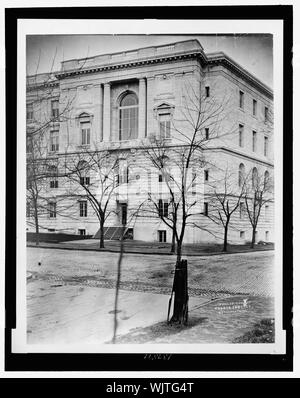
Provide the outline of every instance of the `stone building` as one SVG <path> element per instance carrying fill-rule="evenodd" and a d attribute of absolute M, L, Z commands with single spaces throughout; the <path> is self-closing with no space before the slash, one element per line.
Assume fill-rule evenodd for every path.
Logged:
<path fill-rule="evenodd" d="M 188 195 L 195 203 L 191 217 L 192 222 L 187 226 L 184 241 L 190 243 L 222 241 L 223 227 L 213 217 L 212 195 L 223 191 L 226 179 L 233 188 L 230 194 L 233 198 L 239 195 L 242 176 L 273 176 L 273 131 L 272 126 L 273 94 L 271 89 L 223 53 L 206 54 L 197 39 L 167 44 L 86 58 L 63 61 L 59 72 L 27 77 L 27 167 L 33 159 L 43 170 L 33 171 L 41 176 L 36 194 L 39 198 L 39 226 L 41 232 L 97 235 L 100 224 L 93 204 L 82 187 L 87 185 L 97 198 L 103 194 L 103 187 L 99 174 L 104 173 L 106 189 L 110 180 L 109 213 L 105 225 L 105 239 L 118 238 L 118 228 L 124 225 L 134 239 L 152 241 L 172 241 L 172 232 L 159 216 L 159 212 L 167 211 L 169 194 L 164 178 L 150 160 L 149 151 L 159 144 L 171 151 L 188 145 L 197 123 L 201 157 L 195 159 L 191 169 Z M 251 225 L 246 213 L 244 199 L 240 199 L 239 208 L 232 217 L 229 229 L 229 242 L 243 243 L 251 239 Z M 256 240 L 273 241 L 273 202 L 270 198 L 262 207 L 256 231 Z M 114 166 L 85 167 L 81 171 L 77 166 L 96 153 L 106 158 L 111 154 L 116 161 Z M 27 194 L 27 231 L 35 231 L 32 198 Z M 150 191 L 158 204 L 158 214 L 146 210 Z M 79 181 L 75 189 L 76 177 Z"/>

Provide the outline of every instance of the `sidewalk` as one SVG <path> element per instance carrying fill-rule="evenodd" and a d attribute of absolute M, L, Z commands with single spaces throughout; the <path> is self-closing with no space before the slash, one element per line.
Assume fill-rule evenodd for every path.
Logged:
<path fill-rule="evenodd" d="M 250 249 L 250 245 L 228 245 L 228 252 L 222 252 L 222 245 L 204 245 L 191 244 L 183 246 L 183 255 L 194 256 L 203 256 L 238 253 L 244 253 L 274 250 L 274 244 L 262 245 L 256 245 L 254 249 Z M 87 239 L 85 240 L 80 240 L 56 243 L 52 242 L 41 242 L 38 247 L 34 242 L 27 242 L 27 247 L 51 248 L 55 249 L 76 250 L 92 251 L 111 252 L 120 252 L 120 241 L 105 241 L 105 248 L 101 249 L 99 247 L 99 241 L 94 239 Z M 124 242 L 124 252 L 127 253 L 145 254 L 154 255 L 172 255 L 170 252 L 170 244 L 166 243 L 150 242 L 128 240 Z"/>
<path fill-rule="evenodd" d="M 168 325 L 166 321 L 169 299 L 170 295 L 145 292 L 128 291 L 120 290 L 117 318 L 118 319 L 117 344 L 161 344 L 230 343 L 251 329 L 256 322 L 262 319 L 274 317 L 274 299 L 262 297 L 236 296 L 214 300 L 209 297 L 189 297 L 189 322 L 187 327 L 183 326 Z M 76 286 L 53 281 L 37 280 L 29 282 L 27 291 L 28 307 L 28 344 L 106 344 L 111 342 L 114 323 L 114 306 L 115 290 L 103 288 Z"/>
<path fill-rule="evenodd" d="M 28 284 L 28 344 L 99 344 L 109 343 L 112 339 L 114 324 L 114 311 L 115 289 L 75 286 L 52 281 L 34 280 Z M 118 322 L 117 335 L 128 334 L 132 329 L 147 327 L 158 322 L 166 322 L 169 299 L 170 295 L 120 290 L 119 294 L 117 318 Z M 190 307 L 196 307 L 210 300 L 207 298 L 192 297 L 190 301 Z"/>

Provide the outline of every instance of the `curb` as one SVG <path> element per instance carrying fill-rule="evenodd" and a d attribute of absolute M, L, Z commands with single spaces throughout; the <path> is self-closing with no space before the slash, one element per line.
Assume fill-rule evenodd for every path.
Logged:
<path fill-rule="evenodd" d="M 82 247 L 77 248 L 75 247 L 69 247 L 53 246 L 39 245 L 31 244 L 27 242 L 27 247 L 52 249 L 81 251 L 98 252 L 120 253 L 117 250 L 105 249 L 82 248 Z M 266 249 L 254 250 L 256 249 L 250 251 L 246 250 L 235 252 L 225 252 L 203 253 L 193 253 L 184 255 L 182 256 L 197 257 L 201 257 L 201 256 L 205 257 L 219 255 L 226 255 L 239 254 L 250 253 L 255 252 L 255 253 L 259 252 L 274 251 L 271 247 L 270 249 L 264 248 Z M 149 255 L 159 255 L 170 256 L 174 257 L 176 255 L 169 253 L 163 252 L 161 253 L 156 251 L 152 252 L 135 251 L 129 250 L 124 250 L 124 253 L 128 254 Z"/>

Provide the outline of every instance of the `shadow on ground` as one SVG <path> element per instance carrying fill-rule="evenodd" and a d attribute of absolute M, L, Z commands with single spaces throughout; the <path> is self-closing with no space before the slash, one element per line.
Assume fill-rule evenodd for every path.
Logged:
<path fill-rule="evenodd" d="M 140 328 L 132 329 L 132 331 L 126 335 L 120 336 L 116 339 L 116 343 L 122 344 L 141 343 L 139 344 L 147 343 L 153 340 L 162 336 L 166 337 L 175 335 L 194 327 L 203 324 L 207 321 L 208 317 L 191 317 L 189 320 L 187 325 L 177 324 L 172 324 L 165 321 L 157 323 L 145 328 Z"/>

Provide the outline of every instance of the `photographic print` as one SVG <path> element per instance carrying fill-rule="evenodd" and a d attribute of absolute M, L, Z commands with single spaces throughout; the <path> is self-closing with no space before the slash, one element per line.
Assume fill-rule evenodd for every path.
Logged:
<path fill-rule="evenodd" d="M 285 354 L 285 334 L 282 328 L 282 216 L 281 212 L 282 192 L 281 115 L 282 89 L 280 29 L 253 30 L 248 22 L 241 33 L 222 20 L 208 28 L 208 23 L 193 33 L 174 31 L 174 24 L 164 33 L 140 29 L 126 33 L 126 21 L 120 33 L 114 22 L 109 30 L 70 23 L 63 27 L 61 21 L 43 27 L 42 21 L 26 21 L 19 34 L 18 58 L 25 55 L 24 63 L 18 65 L 18 105 L 18 146 L 19 194 L 22 201 L 18 247 L 17 328 L 12 339 L 15 352 L 144 353 L 148 354 L 197 353 L 222 353 Z"/>

